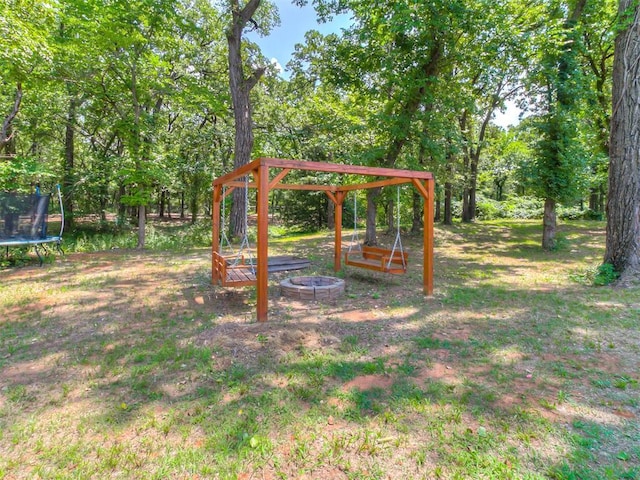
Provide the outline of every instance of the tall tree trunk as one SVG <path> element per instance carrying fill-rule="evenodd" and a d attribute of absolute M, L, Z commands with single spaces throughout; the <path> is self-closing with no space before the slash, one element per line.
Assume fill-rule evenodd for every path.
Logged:
<path fill-rule="evenodd" d="M 444 212 L 443 225 L 453 225 L 452 205 L 453 187 L 452 183 L 453 175 L 453 162 L 454 160 L 453 155 L 449 154 L 447 158 L 446 171 L 446 180 L 444 186 Z"/>
<path fill-rule="evenodd" d="M 74 166 L 75 144 L 75 126 L 76 118 L 77 98 L 74 94 L 70 94 L 67 116 L 65 128 L 65 149 L 63 182 L 63 205 L 65 213 L 64 220 L 64 230 L 71 231 L 74 225 Z"/>
<path fill-rule="evenodd" d="M 574 37 L 572 38 L 571 33 L 578 23 L 588 0 L 577 0 L 571 13 L 566 20 L 564 27 L 567 33 L 566 40 L 562 52 L 557 60 L 557 79 L 554 86 L 557 99 L 551 105 L 551 112 L 546 129 L 546 140 L 553 147 L 548 149 L 549 160 L 552 166 L 550 175 L 555 177 L 555 184 L 561 183 L 557 177 L 562 175 L 561 169 L 556 166 L 566 163 L 560 158 L 568 153 L 566 144 L 576 141 L 575 134 L 571 130 L 573 125 L 567 122 L 566 112 L 572 111 L 577 103 L 576 92 L 572 85 L 573 70 L 572 65 L 577 54 Z M 556 220 L 556 199 L 562 200 L 563 189 L 554 188 L 547 190 L 544 209 L 542 247 L 546 250 L 555 248 Z"/>
<path fill-rule="evenodd" d="M 395 109 L 394 115 L 397 120 L 396 126 L 392 129 L 395 133 L 387 149 L 380 156 L 376 162 L 384 167 L 393 168 L 401 152 L 409 137 L 415 115 L 419 108 L 424 105 L 430 84 L 439 73 L 441 60 L 444 49 L 443 45 L 434 33 L 433 43 L 430 51 L 423 64 L 418 66 L 416 73 L 416 82 L 414 87 L 408 91 L 404 101 L 397 110 L 395 104 L 395 98 L 392 105 L 387 105 L 390 114 Z M 365 244 L 370 245 L 377 245 L 375 220 L 376 216 L 376 203 L 374 199 L 380 192 L 373 194 L 372 201 L 367 203 L 367 219 Z M 368 192 L 367 198 L 371 197 Z"/>
<path fill-rule="evenodd" d="M 462 167 L 463 175 L 463 186 L 462 197 L 461 218 L 462 222 L 471 222 L 472 218 L 472 214 L 470 211 L 470 197 L 471 193 L 470 178 L 471 150 L 471 127 L 469 119 L 469 113 L 466 109 L 459 120 L 460 128 L 463 138 L 465 139 L 463 151 L 463 163 Z"/>
<path fill-rule="evenodd" d="M 453 225 L 452 204 L 452 184 L 450 181 L 446 181 L 444 187 L 444 212 L 443 225 Z"/>
<path fill-rule="evenodd" d="M 546 198 L 544 206 L 543 225 L 542 248 L 546 250 L 552 250 L 556 245 L 556 241 L 555 239 L 557 222 L 556 221 L 556 201 L 550 198 Z"/>
<path fill-rule="evenodd" d="M 138 208 L 138 237 L 136 249 L 143 249 L 145 245 L 145 234 L 146 216 L 146 212 L 145 205 L 140 205 Z"/>
<path fill-rule="evenodd" d="M 22 85 L 19 81 L 16 85 L 16 89 L 14 97 L 14 103 L 9 113 L 4 118 L 0 130 L 0 153 L 4 151 L 4 152 L 9 155 L 13 153 L 6 149 L 8 148 L 14 137 L 14 132 L 12 126 L 13 121 L 19 112 L 23 95 Z"/>
<path fill-rule="evenodd" d="M 243 31 L 257 9 L 261 5 L 261 0 L 250 0 L 241 10 L 238 0 L 231 0 L 232 16 L 231 24 L 226 32 L 228 44 L 229 80 L 235 124 L 235 146 L 234 169 L 249 163 L 254 141 L 252 119 L 252 109 L 250 99 L 250 93 L 265 71 L 264 67 L 254 69 L 249 77 L 245 77 L 241 48 Z M 246 226 L 244 220 L 246 206 L 244 189 L 235 189 L 232 194 L 233 202 L 230 217 L 230 231 L 232 237 L 243 237 L 246 233 Z"/>
<path fill-rule="evenodd" d="M 470 198 L 470 189 L 468 185 L 463 188 L 462 200 L 461 213 L 461 220 L 464 222 L 471 222 L 471 215 L 469 210 Z M 465 184 L 466 182 L 468 180 L 465 180 Z"/>
<path fill-rule="evenodd" d="M 192 189 L 190 202 L 191 218 L 191 224 L 195 224 L 197 220 L 198 210 L 198 199 L 199 195 L 200 187 L 199 179 L 193 177 L 192 182 Z"/>
<path fill-rule="evenodd" d="M 423 219 L 422 198 L 419 192 L 414 189 L 412 195 L 412 222 L 411 233 L 418 233 L 422 225 Z"/>
<path fill-rule="evenodd" d="M 600 58 L 594 56 L 589 52 L 586 53 L 587 63 L 596 79 L 595 86 L 595 94 L 597 110 L 591 114 L 593 115 L 596 128 L 596 137 L 602 154 L 608 157 L 609 153 L 609 144 L 611 119 L 610 117 L 611 101 L 608 94 L 608 82 L 611 77 L 608 60 L 610 57 L 611 52 L 608 47 L 602 54 Z M 605 185 L 604 182 L 592 186 L 590 190 L 589 205 L 590 210 L 599 214 L 604 213 L 604 204 L 602 196 Z M 595 178 L 598 174 L 599 165 L 592 165 L 591 173 Z M 585 36 L 589 35 L 588 31 Z"/>
<path fill-rule="evenodd" d="M 377 246 L 376 226 L 377 206 L 377 200 L 382 189 L 378 187 L 367 190 L 367 200 L 366 223 L 366 227 L 364 244 L 370 246 Z"/>
<path fill-rule="evenodd" d="M 335 229 L 335 206 L 333 202 L 331 201 L 327 201 L 326 204 L 326 209 L 327 227 L 330 231 Z"/>
<path fill-rule="evenodd" d="M 516 88 L 503 95 L 504 83 L 502 81 L 498 83 L 495 91 L 491 97 L 491 102 L 488 104 L 478 133 L 477 140 L 471 142 L 472 134 L 471 130 L 472 126 L 467 117 L 466 111 L 460 121 L 463 135 L 466 140 L 464 169 L 465 171 L 465 189 L 463 193 L 462 221 L 467 222 L 475 221 L 477 208 L 476 205 L 478 168 L 482 151 L 485 143 L 488 127 L 493 117 L 493 115 L 501 100 L 512 96 L 516 92 Z"/>
<path fill-rule="evenodd" d="M 166 189 L 162 188 L 161 189 L 159 203 L 159 215 L 158 213 L 159 218 L 164 218 L 165 214 L 166 198 Z"/>
<path fill-rule="evenodd" d="M 640 7 L 633 0 L 620 0 L 619 5 L 620 18 L 629 18 L 632 22 L 616 37 L 613 78 L 612 113 L 610 147 L 609 180 L 609 196 L 606 208 L 607 212 L 607 227 L 605 263 L 611 263 L 621 275 L 620 280 L 622 284 L 635 283 L 640 280 L 640 112 L 638 108 L 640 68 Z M 634 16 L 627 16 L 630 9 Z"/>
<path fill-rule="evenodd" d="M 126 188 L 124 184 L 120 184 L 118 189 L 117 200 L 118 209 L 117 222 L 118 226 L 124 226 L 126 219 L 126 205 L 122 202 L 122 198 L 126 195 Z"/>
<path fill-rule="evenodd" d="M 385 209 L 385 213 L 387 224 L 387 234 L 395 230 L 395 209 L 394 200 L 390 199 L 386 201 Z"/>

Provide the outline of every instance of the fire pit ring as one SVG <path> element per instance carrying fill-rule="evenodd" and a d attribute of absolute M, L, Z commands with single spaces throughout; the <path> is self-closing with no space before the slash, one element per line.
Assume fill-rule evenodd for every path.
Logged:
<path fill-rule="evenodd" d="M 322 300 L 335 299 L 344 293 L 345 289 L 345 281 L 336 277 L 320 276 L 299 276 L 297 277 L 291 277 L 284 280 L 280 283 L 281 289 L 281 294 L 285 297 L 302 300 Z"/>

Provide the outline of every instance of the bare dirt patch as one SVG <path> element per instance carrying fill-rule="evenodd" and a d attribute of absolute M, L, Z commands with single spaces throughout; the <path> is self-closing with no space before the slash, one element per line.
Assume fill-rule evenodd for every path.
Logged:
<path fill-rule="evenodd" d="M 364 375 L 355 378 L 343 384 L 342 389 L 344 391 L 348 391 L 355 389 L 361 391 L 376 389 L 387 389 L 391 387 L 395 381 L 390 377 L 378 375 Z"/>

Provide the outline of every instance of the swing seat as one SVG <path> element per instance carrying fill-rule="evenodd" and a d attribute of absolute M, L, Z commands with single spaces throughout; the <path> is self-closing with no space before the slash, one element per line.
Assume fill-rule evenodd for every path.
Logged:
<path fill-rule="evenodd" d="M 229 264 L 229 259 L 214 251 L 212 254 L 213 271 L 214 281 L 218 282 L 223 286 L 237 287 L 244 286 L 251 286 L 256 285 L 257 281 L 254 269 L 251 265 L 245 263 L 243 255 L 236 265 Z"/>
<path fill-rule="evenodd" d="M 386 273 L 401 275 L 406 273 L 408 257 L 408 252 L 402 251 L 394 251 L 378 247 L 367 246 L 363 246 L 360 252 L 345 252 L 344 264 L 352 266 Z"/>

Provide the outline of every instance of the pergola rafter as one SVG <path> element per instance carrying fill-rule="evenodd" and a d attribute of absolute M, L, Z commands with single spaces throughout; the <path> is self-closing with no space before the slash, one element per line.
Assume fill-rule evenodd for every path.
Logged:
<path fill-rule="evenodd" d="M 396 169 L 270 158 L 260 158 L 214 180 L 213 187 L 212 253 L 219 250 L 220 220 L 220 205 L 223 197 L 229 194 L 234 188 L 245 187 L 246 183 L 237 179 L 250 174 L 254 180 L 247 185 L 257 190 L 257 232 L 256 271 L 255 282 L 257 290 L 257 321 L 266 321 L 268 317 L 268 224 L 269 194 L 271 190 L 280 189 L 314 191 L 324 191 L 335 206 L 335 214 L 334 270 L 338 273 L 342 268 L 341 256 L 342 244 L 342 206 L 348 192 L 409 183 L 413 185 L 425 200 L 423 246 L 423 290 L 426 295 L 433 295 L 433 233 L 434 211 L 434 178 L 431 172 Z M 288 184 L 282 182 L 291 170 L 331 173 L 343 175 L 356 175 L 376 178 L 369 182 L 354 184 L 338 185 Z M 216 282 L 216 262 L 212 261 L 212 281 Z M 271 170 L 277 171 L 271 179 Z M 223 186 L 229 187 L 223 195 Z"/>

